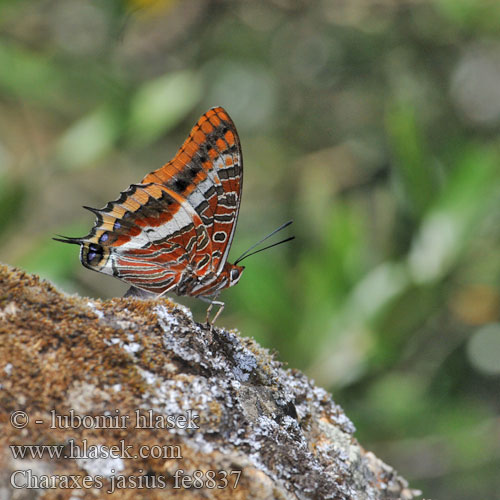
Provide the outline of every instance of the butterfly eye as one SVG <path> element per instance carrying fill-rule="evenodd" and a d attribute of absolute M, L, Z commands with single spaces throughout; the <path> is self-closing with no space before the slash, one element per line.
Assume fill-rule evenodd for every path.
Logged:
<path fill-rule="evenodd" d="M 239 270 L 235 269 L 232 269 L 230 275 L 231 281 L 233 281 L 237 280 L 240 274 Z"/>
<path fill-rule="evenodd" d="M 101 259 L 103 254 L 103 250 L 100 246 L 93 244 L 91 244 L 88 251 L 87 256 L 87 262 L 92 265 L 92 261 L 97 257 L 99 260 Z"/>

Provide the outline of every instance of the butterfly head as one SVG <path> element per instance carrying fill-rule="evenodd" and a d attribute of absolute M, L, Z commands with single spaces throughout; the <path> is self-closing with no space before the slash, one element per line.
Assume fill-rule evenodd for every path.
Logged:
<path fill-rule="evenodd" d="M 228 274 L 228 276 L 227 287 L 231 287 L 238 283 L 239 280 L 245 268 L 244 266 L 235 265 L 227 263 L 226 264 L 224 269 Z"/>
<path fill-rule="evenodd" d="M 215 292 L 226 288 L 232 287 L 237 284 L 245 268 L 242 266 L 237 265 L 226 262 L 221 272 L 218 276 L 216 281 L 211 285 Z"/>

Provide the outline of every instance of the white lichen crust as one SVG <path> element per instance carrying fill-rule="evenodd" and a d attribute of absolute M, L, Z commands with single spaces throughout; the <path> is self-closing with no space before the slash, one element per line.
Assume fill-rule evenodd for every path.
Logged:
<path fill-rule="evenodd" d="M 0 372 L 5 374 L 2 380 L 0 424 L 0 497 L 8 499 L 36 498 L 43 500 L 107 498 L 132 499 L 202 498 L 233 499 L 352 499 L 357 500 L 410 499 L 417 495 L 393 469 L 362 448 L 353 436 L 354 426 L 330 395 L 298 371 L 286 369 L 263 348 L 236 332 L 196 323 L 188 310 L 165 299 L 122 298 L 104 302 L 62 294 L 37 278 L 0 266 Z M 105 484 L 104 488 L 13 490 L 10 481 L 13 471 L 29 469 L 41 476 L 101 475 Z M 9 446 L 13 444 L 61 444 L 66 449 L 70 443 L 84 441 L 96 451 L 97 456 L 54 460 L 46 457 L 37 460 L 13 459 Z M 173 488 L 175 475 L 181 468 L 186 475 L 199 471 L 242 471 L 237 488 Z M 48 415 L 53 411 L 67 416 L 71 410 L 80 416 L 131 416 L 128 425 L 123 428 L 52 427 Z M 159 458 L 143 457 L 137 459 L 106 457 L 105 450 L 122 441 L 136 450 L 143 445 L 164 447 L 177 452 L 177 456 Z M 168 485 L 164 488 L 139 489 L 125 488 L 108 495 L 105 490 L 117 476 L 128 478 L 142 474 L 142 478 L 165 477 Z M 179 415 L 194 415 L 191 425 L 174 425 L 167 428 L 139 428 L 133 425 L 135 411 L 164 422 Z M 9 424 L 10 415 L 19 409 L 29 413 L 30 421 L 42 420 L 43 424 L 17 429 Z"/>

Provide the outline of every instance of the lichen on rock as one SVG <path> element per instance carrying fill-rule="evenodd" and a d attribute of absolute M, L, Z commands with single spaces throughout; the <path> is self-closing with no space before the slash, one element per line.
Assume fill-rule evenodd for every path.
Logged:
<path fill-rule="evenodd" d="M 189 310 L 167 299 L 122 298 L 102 301 L 65 295 L 41 279 L 0 265 L 0 336 L 1 410 L 0 497 L 8 499 L 164 498 L 317 499 L 412 499 L 416 494 L 396 472 L 360 446 L 353 436 L 354 426 L 331 396 L 298 371 L 286 369 L 254 341 L 216 326 L 212 329 L 194 322 Z M 94 455 L 69 458 L 30 457 L 14 458 L 12 444 L 57 447 L 66 455 L 84 443 Z M 14 488 L 11 483 L 13 476 L 18 486 L 27 481 L 27 471 L 38 478 L 77 478 L 68 489 L 59 479 L 59 488 Z M 66 417 L 72 414 L 94 425 L 52 425 L 53 414 Z M 22 429 L 9 422 L 14 412 L 25 412 L 30 422 Z M 122 452 L 105 457 L 105 451 L 120 445 L 133 455 L 132 459 Z M 95 427 L 99 417 L 106 422 L 126 422 L 126 426 Z M 137 487 L 138 483 L 151 485 L 161 477 L 165 486 Z M 214 483 L 207 472 L 214 471 Z M 81 485 L 86 476 L 89 487 Z M 151 422 L 153 429 L 140 423 Z M 152 451 L 163 453 L 158 458 Z"/>

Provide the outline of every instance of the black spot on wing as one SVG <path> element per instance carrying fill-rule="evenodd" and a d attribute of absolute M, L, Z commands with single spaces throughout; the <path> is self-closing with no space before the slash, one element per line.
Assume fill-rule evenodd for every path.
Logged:
<path fill-rule="evenodd" d="M 221 242 L 225 241 L 227 236 L 226 233 L 222 232 L 218 232 L 213 235 L 213 240 L 220 242 Z"/>

